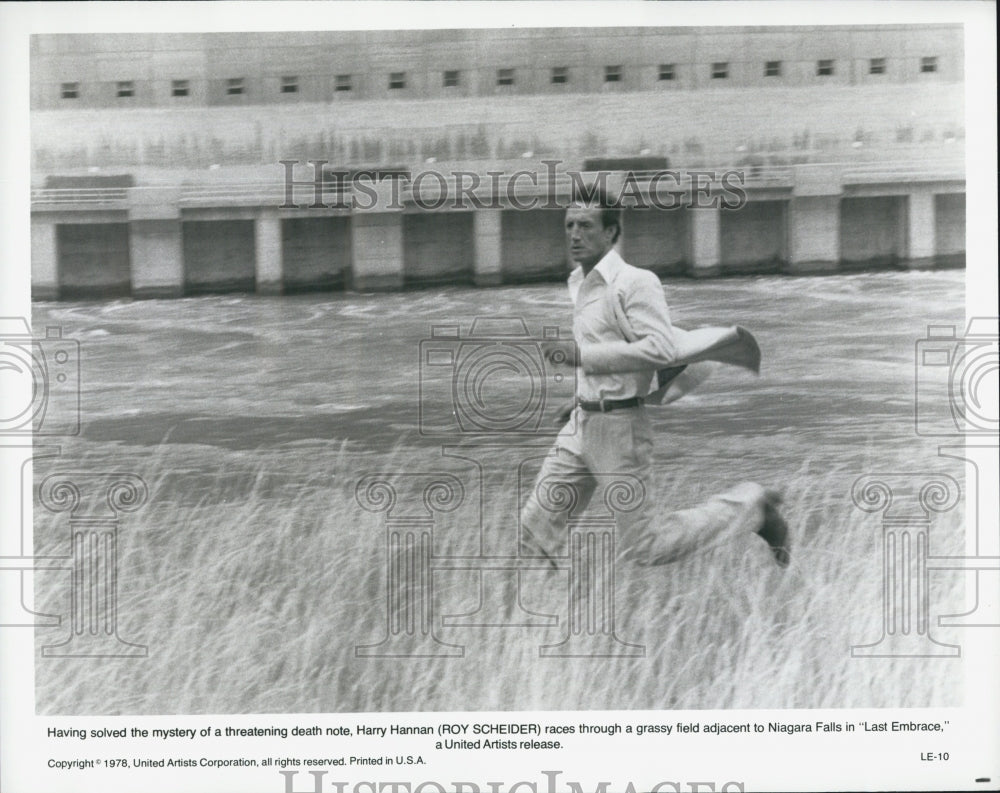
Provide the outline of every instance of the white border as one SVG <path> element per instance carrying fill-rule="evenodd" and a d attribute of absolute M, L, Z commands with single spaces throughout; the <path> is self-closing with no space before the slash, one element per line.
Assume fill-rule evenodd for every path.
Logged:
<path fill-rule="evenodd" d="M 968 185 L 968 315 L 995 315 L 997 303 L 996 61 L 995 6 L 989 3 L 933 2 L 537 3 L 223 3 L 0 4 L 0 107 L 4 108 L 0 157 L 0 316 L 30 316 L 28 64 L 28 35 L 34 33 L 80 32 L 382 29 L 390 19 L 394 28 L 539 26 L 726 25 L 788 25 L 965 22 Z M 771 789 L 974 788 L 971 770 L 1000 782 L 1000 684 L 997 680 L 999 632 L 970 631 L 963 647 L 969 679 L 966 707 L 936 714 L 952 721 L 964 760 L 946 765 L 909 762 L 910 740 L 895 754 L 883 743 L 869 751 L 832 740 L 800 745 L 785 739 L 774 742 L 774 753 L 751 755 L 735 738 L 677 746 L 671 757 L 609 756 L 607 742 L 559 763 L 564 779 L 592 783 L 597 780 L 676 780 L 687 790 L 691 781 L 743 780 L 747 790 Z M 55 720 L 34 717 L 34 649 L 30 630 L 0 630 L 0 787 L 7 793 L 49 790 L 132 790 L 135 783 L 122 773 L 76 775 L 39 773 L 51 748 L 40 737 Z M 522 769 L 505 754 L 500 761 L 472 753 L 455 755 L 446 775 L 438 769 L 414 770 L 413 780 L 471 781 L 531 779 L 544 789 L 536 760 L 522 760 Z M 186 776 L 142 776 L 146 790 L 280 791 L 277 773 L 264 783 L 259 772 L 200 775 L 194 786 Z M 260 724 L 437 722 L 427 714 L 319 717 L 311 715 L 260 718 Z M 210 717 L 137 717 L 120 719 L 72 719 L 73 726 L 102 726 L 115 721 L 138 725 L 200 725 L 220 722 Z M 882 711 L 772 712 L 785 720 L 893 718 Z M 699 721 L 765 720 L 769 712 L 698 712 Z M 552 720 L 553 714 L 498 714 L 501 721 Z M 635 720 L 634 712 L 599 716 L 609 722 Z M 354 779 L 400 779 L 399 775 L 368 774 L 339 777 Z M 17 505 L 5 502 L 1 518 L 7 527 Z M 300 773 L 297 790 L 312 789 L 307 774 Z M 225 717 L 226 724 L 253 722 L 252 718 Z M 455 720 L 473 721 L 475 713 L 455 716 Z M 676 721 L 683 715 L 673 712 L 663 720 Z"/>

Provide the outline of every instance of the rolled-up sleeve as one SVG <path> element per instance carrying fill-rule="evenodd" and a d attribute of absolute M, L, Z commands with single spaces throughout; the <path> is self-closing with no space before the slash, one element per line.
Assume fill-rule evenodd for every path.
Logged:
<path fill-rule="evenodd" d="M 662 285 L 656 275 L 648 271 L 640 271 L 622 295 L 624 317 L 633 341 L 620 340 L 583 344 L 580 350 L 581 365 L 585 374 L 610 374 L 654 370 L 674 364 L 678 357 L 678 338 L 671 321 Z"/>

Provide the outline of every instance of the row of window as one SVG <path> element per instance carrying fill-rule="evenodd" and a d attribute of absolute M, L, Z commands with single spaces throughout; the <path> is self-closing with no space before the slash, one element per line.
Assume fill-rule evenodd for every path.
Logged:
<path fill-rule="evenodd" d="M 240 77 L 226 79 L 226 94 L 234 96 L 246 93 L 246 80 Z M 511 86 L 515 84 L 515 70 L 511 68 L 501 68 L 496 71 L 496 86 Z M 455 88 L 461 86 L 461 72 L 457 70 L 445 70 L 442 74 L 442 84 L 444 88 Z M 299 76 L 282 76 L 280 86 L 281 93 L 299 93 L 300 80 Z M 622 82 L 624 74 L 623 66 L 604 66 L 604 83 Z M 569 67 L 552 67 L 550 77 L 551 84 L 568 84 L 570 80 Z M 671 81 L 677 78 L 677 64 L 660 64 L 658 68 L 658 81 Z M 407 88 L 407 72 L 393 72 L 389 74 L 388 88 L 394 90 Z M 340 74 L 335 76 L 334 91 L 353 91 L 353 74 Z M 712 79 L 728 79 L 731 65 L 726 62 L 713 62 L 710 73 Z M 171 95 L 176 98 L 190 95 L 190 80 L 172 80 Z M 816 62 L 816 76 L 831 76 L 835 74 L 835 60 L 821 59 Z M 133 81 L 118 81 L 116 95 L 121 99 L 135 96 L 135 85 Z M 781 77 L 783 72 L 783 61 L 766 61 L 764 68 L 764 77 Z M 73 99 L 79 96 L 79 82 L 63 82 L 60 96 L 64 99 Z M 869 58 L 869 74 L 885 74 L 887 70 L 886 58 Z M 921 57 L 920 71 L 924 73 L 936 73 L 938 66 L 937 57 Z"/>

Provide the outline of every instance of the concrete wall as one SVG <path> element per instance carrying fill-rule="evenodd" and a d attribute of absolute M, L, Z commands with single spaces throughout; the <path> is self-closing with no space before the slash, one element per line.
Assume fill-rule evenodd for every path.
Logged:
<path fill-rule="evenodd" d="M 565 212 L 561 210 L 536 209 L 528 211 L 504 210 L 502 214 L 502 275 L 505 282 L 551 281 L 565 279 L 569 272 L 564 224 Z"/>
<path fill-rule="evenodd" d="M 394 289 L 423 284 L 490 284 L 564 280 L 568 272 L 563 209 L 416 212 L 390 211 L 385 207 L 342 216 L 282 219 L 274 208 L 235 207 L 176 211 L 174 217 L 159 217 L 147 205 L 124 211 L 73 210 L 35 211 L 31 225 L 32 292 L 35 299 L 114 296 L 157 297 L 233 291 L 275 294 L 313 289 Z M 963 266 L 965 253 L 965 193 L 937 193 L 945 184 L 914 185 L 905 195 L 862 196 L 794 195 L 788 200 L 750 201 L 742 210 L 626 210 L 620 251 L 628 261 L 666 275 L 701 277 L 735 273 L 828 272 L 890 266 Z"/>
<path fill-rule="evenodd" d="M 403 243 L 404 247 L 403 274 L 404 285 L 451 284 L 472 284 L 474 273 L 474 261 L 473 212 L 430 212 L 403 215 Z"/>
<path fill-rule="evenodd" d="M 629 209 L 624 212 L 623 257 L 631 264 L 650 269 L 662 275 L 679 275 L 684 273 L 688 263 L 690 246 L 689 239 L 689 211 L 668 211 L 650 208 L 646 209 Z"/>
<path fill-rule="evenodd" d="M 966 194 L 957 193 L 935 195 L 935 248 L 938 264 L 963 264 L 965 259 L 966 245 Z"/>
<path fill-rule="evenodd" d="M 780 272 L 788 258 L 786 240 L 786 223 L 787 201 L 751 201 L 738 210 L 720 211 L 720 262 L 722 271 L 728 273 L 751 272 Z"/>
<path fill-rule="evenodd" d="M 183 293 L 184 275 L 184 254 L 180 219 L 145 219 L 131 222 L 129 232 L 132 273 L 132 293 L 138 297 L 177 297 Z"/>
<path fill-rule="evenodd" d="M 788 271 L 795 273 L 835 272 L 839 264 L 840 226 L 839 195 L 807 195 L 795 197 L 790 203 L 787 214 L 789 252 Z"/>
<path fill-rule="evenodd" d="M 31 233 L 31 294 L 33 300 L 50 300 L 59 298 L 59 288 L 57 224 L 33 216 L 30 229 Z"/>
<path fill-rule="evenodd" d="M 473 215 L 475 272 L 474 279 L 475 284 L 481 286 L 496 285 L 502 283 L 503 240 L 502 235 L 502 210 L 494 208 L 476 211 Z"/>
<path fill-rule="evenodd" d="M 56 246 L 58 261 L 59 296 L 65 298 L 88 297 L 105 298 L 127 295 L 131 292 L 131 275 L 129 241 L 129 225 L 125 223 L 108 223 L 104 224 L 58 224 L 56 234 Z"/>
<path fill-rule="evenodd" d="M 182 221 L 182 230 L 184 265 L 184 290 L 186 294 L 196 294 L 255 291 L 255 230 L 253 220 L 215 220 L 211 221 Z"/>
<path fill-rule="evenodd" d="M 352 259 L 350 221 L 348 217 L 324 217 L 320 218 L 291 218 L 282 221 L 282 253 L 284 277 L 283 285 L 285 293 L 317 289 L 342 289 L 349 285 Z"/>
<path fill-rule="evenodd" d="M 884 195 L 883 197 L 858 197 L 844 198 L 840 204 L 840 237 L 841 267 L 861 266 L 887 266 L 897 264 L 903 255 L 906 230 L 904 198 Z"/>
<path fill-rule="evenodd" d="M 355 288 L 362 291 L 400 289 L 404 284 L 404 248 L 402 215 L 398 212 L 363 212 L 354 215 L 351 219 L 352 281 Z"/>

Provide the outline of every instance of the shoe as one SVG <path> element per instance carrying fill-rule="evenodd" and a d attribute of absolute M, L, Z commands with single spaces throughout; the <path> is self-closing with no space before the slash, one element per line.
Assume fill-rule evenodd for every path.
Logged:
<path fill-rule="evenodd" d="M 755 532 L 764 539 L 768 544 L 777 564 L 783 568 L 788 567 L 790 560 L 790 545 L 788 525 L 777 509 L 777 505 L 781 503 L 781 496 L 775 491 L 767 489 L 764 504 L 764 518 L 763 525 Z"/>

